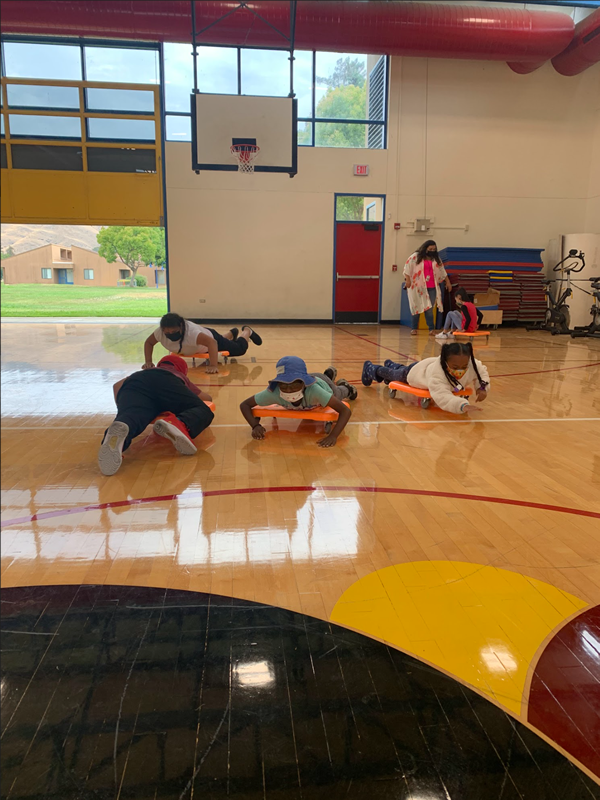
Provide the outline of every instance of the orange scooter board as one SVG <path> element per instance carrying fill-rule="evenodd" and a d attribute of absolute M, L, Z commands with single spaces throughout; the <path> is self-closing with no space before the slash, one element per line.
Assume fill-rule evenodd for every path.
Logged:
<path fill-rule="evenodd" d="M 489 331 L 478 331 L 472 332 L 458 331 L 456 330 L 452 332 L 454 336 L 459 336 L 472 338 L 479 337 L 489 337 L 491 332 Z"/>
<path fill-rule="evenodd" d="M 329 407 L 321 407 L 314 409 L 288 409 L 278 405 L 262 406 L 257 405 L 252 408 L 253 417 L 264 418 L 268 417 L 273 418 L 296 419 L 319 421 L 325 422 L 325 430 L 328 434 L 339 416 L 338 412 Z M 349 408 L 349 403 L 342 401 Z"/>
<path fill-rule="evenodd" d="M 425 389 L 419 389 L 398 381 L 391 381 L 389 384 L 389 395 L 392 399 L 396 396 L 396 392 L 400 391 L 420 398 L 420 404 L 422 408 L 427 408 L 433 402 L 429 391 Z M 456 392 L 456 395 L 462 397 L 467 397 L 472 395 L 473 391 L 471 387 Z"/>
<path fill-rule="evenodd" d="M 204 360 L 209 360 L 209 353 L 197 353 L 192 355 L 183 355 L 184 358 L 191 358 L 193 361 L 193 365 L 195 366 L 195 359 Z M 218 355 L 222 356 L 225 364 L 228 362 L 228 358 L 230 354 L 229 351 L 219 351 Z"/>
<path fill-rule="evenodd" d="M 214 415 L 216 408 L 215 403 L 212 401 L 203 401 L 209 408 L 213 413 Z M 159 414 L 153 422 L 164 417 L 166 415 L 164 414 Z M 170 412 L 166 412 L 164 413 L 168 413 Z"/>

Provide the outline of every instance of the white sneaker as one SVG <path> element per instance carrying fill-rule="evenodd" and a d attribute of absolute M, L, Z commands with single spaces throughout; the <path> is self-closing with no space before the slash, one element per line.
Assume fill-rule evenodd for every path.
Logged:
<path fill-rule="evenodd" d="M 434 337 L 437 339 L 444 339 L 449 338 L 449 334 L 447 334 L 443 332 L 441 332 Z"/>
<path fill-rule="evenodd" d="M 122 422 L 114 421 L 107 430 L 98 453 L 98 464 L 102 474 L 109 476 L 115 474 L 119 469 L 123 460 L 122 453 L 124 443 L 129 433 L 129 428 L 127 424 Z"/>

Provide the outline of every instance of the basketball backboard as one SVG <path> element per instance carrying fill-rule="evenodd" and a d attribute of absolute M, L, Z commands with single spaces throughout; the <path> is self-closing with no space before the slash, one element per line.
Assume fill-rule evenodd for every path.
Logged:
<path fill-rule="evenodd" d="M 250 96 L 246 95 L 225 95 L 194 93 L 192 97 L 192 168 L 197 171 L 207 170 L 216 171 L 238 171 L 238 166 L 231 152 L 232 144 L 247 141 L 258 146 L 260 150 L 254 166 L 254 172 L 288 173 L 292 178 L 297 172 L 297 101 L 290 97 Z"/>

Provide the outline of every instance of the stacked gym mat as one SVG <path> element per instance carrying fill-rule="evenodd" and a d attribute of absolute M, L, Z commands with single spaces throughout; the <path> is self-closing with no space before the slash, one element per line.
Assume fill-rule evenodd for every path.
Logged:
<path fill-rule="evenodd" d="M 500 292 L 499 309 L 503 311 L 503 322 L 531 322 L 543 319 L 546 305 L 542 283 L 543 275 L 542 270 L 541 249 L 525 248 L 467 248 L 447 247 L 440 254 L 454 288 L 461 285 L 471 294 L 484 293 L 490 288 L 496 289 Z"/>

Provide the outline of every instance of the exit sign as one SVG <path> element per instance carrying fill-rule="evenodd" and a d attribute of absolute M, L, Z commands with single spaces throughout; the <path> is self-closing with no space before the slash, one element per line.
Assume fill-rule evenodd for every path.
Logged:
<path fill-rule="evenodd" d="M 369 165 L 363 165 L 355 164 L 353 168 L 353 174 L 356 176 L 369 176 Z"/>

